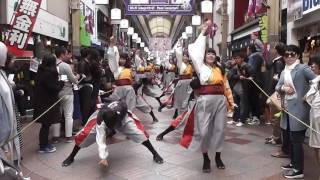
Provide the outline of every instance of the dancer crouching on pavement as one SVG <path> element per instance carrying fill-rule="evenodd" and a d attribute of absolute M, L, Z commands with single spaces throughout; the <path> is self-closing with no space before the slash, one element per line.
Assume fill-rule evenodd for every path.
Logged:
<path fill-rule="evenodd" d="M 133 141 L 137 143 L 142 143 L 153 155 L 153 159 L 156 163 L 161 164 L 163 163 L 163 159 L 154 148 L 148 138 L 143 126 L 139 120 L 134 114 L 127 110 L 127 105 L 123 102 L 110 100 L 108 103 L 102 105 L 101 109 L 98 110 L 91 115 L 87 123 L 84 127 L 75 137 L 75 145 L 71 153 L 68 158 L 63 161 L 62 166 L 69 166 L 74 160 L 74 158 L 80 149 L 87 147 L 91 145 L 96 141 L 98 145 L 99 156 L 101 159 L 99 164 L 104 166 L 108 166 L 107 158 L 109 154 L 107 148 L 106 139 L 116 130 L 126 135 Z"/>
<path fill-rule="evenodd" d="M 215 161 L 218 169 L 225 169 L 225 165 L 221 159 L 221 153 L 225 135 L 224 134 L 227 110 L 226 103 L 226 99 L 224 94 L 226 85 L 226 78 L 223 70 L 218 64 L 215 58 L 215 52 L 212 48 L 205 51 L 206 47 L 206 39 L 208 28 L 212 22 L 208 21 L 204 25 L 201 33 L 194 44 L 189 45 L 189 54 L 196 72 L 199 78 L 200 86 L 198 90 L 199 94 L 194 110 L 194 118 L 189 118 L 184 131 L 180 144 L 188 149 L 197 150 L 201 150 L 203 154 L 203 172 L 207 173 L 211 172 L 211 164 L 208 152 L 209 150 L 216 152 Z"/>

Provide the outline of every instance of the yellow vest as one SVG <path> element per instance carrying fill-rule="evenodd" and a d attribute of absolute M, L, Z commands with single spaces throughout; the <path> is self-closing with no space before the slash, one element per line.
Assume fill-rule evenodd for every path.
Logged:
<path fill-rule="evenodd" d="M 128 68 L 124 68 L 120 73 L 117 80 L 128 79 L 132 81 L 133 81 L 133 75 L 132 70 Z"/>
<path fill-rule="evenodd" d="M 223 85 L 224 83 L 224 77 L 220 69 L 221 68 L 215 67 L 213 69 L 212 67 L 212 72 L 210 77 L 208 81 L 208 85 L 216 85 L 220 84 Z"/>
<path fill-rule="evenodd" d="M 190 64 L 186 66 L 188 67 L 184 70 L 183 75 L 192 76 L 193 75 L 193 71 L 192 64 L 191 66 Z"/>

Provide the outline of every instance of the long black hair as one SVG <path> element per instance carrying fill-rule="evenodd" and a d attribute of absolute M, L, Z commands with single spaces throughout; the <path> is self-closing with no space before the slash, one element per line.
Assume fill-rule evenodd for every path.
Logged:
<path fill-rule="evenodd" d="M 56 64 L 56 57 L 54 55 L 50 54 L 45 54 L 43 58 L 41 64 L 40 64 L 38 69 L 38 73 L 45 72 L 50 72 L 58 74 Z"/>
<path fill-rule="evenodd" d="M 126 61 L 124 67 L 127 68 L 131 68 L 131 60 L 128 53 L 122 52 L 121 54 L 120 52 L 120 57 L 121 59 L 125 59 Z"/>

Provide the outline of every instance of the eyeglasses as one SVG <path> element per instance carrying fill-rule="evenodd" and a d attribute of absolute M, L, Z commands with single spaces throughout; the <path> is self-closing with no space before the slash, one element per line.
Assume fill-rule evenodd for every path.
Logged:
<path fill-rule="evenodd" d="M 294 52 L 286 52 L 284 55 L 284 57 L 289 58 L 287 57 L 292 57 L 296 56 L 296 53 Z"/>

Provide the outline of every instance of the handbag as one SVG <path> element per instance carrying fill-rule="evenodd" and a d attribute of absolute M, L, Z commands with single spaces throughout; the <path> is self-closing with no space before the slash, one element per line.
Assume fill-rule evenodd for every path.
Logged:
<path fill-rule="evenodd" d="M 267 104 L 276 108 L 278 109 L 276 110 L 281 110 L 281 100 L 279 97 L 278 99 L 277 92 L 275 92 L 267 99 L 266 104 Z"/>

